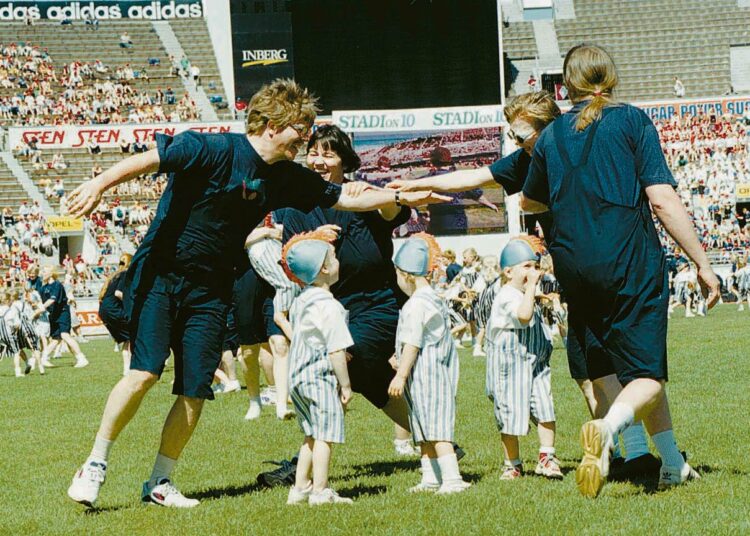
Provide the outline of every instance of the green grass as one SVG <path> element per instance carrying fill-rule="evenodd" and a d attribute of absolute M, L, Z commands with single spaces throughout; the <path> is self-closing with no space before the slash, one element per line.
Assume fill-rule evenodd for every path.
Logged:
<path fill-rule="evenodd" d="M 198 508 L 187 512 L 140 505 L 140 483 L 148 477 L 158 444 L 161 424 L 172 399 L 170 392 L 171 369 L 147 397 L 140 411 L 113 449 L 108 477 L 97 508 L 89 511 L 71 502 L 64 494 L 74 472 L 88 453 L 108 391 L 119 378 L 120 363 L 109 341 L 93 342 L 86 346 L 92 366 L 74 371 L 71 357 L 43 377 L 14 378 L 9 360 L 0 363 L 1 416 L 0 534 L 133 534 L 137 533 L 178 534 L 490 534 L 502 532 L 535 533 L 748 533 L 749 527 L 750 482 L 745 457 L 750 390 L 748 384 L 748 313 L 737 313 L 734 306 L 719 306 L 707 319 L 675 318 L 670 327 L 671 400 L 678 441 L 704 476 L 701 481 L 665 492 L 655 492 L 655 481 L 608 484 L 598 500 L 585 500 L 576 491 L 573 471 L 579 457 L 578 428 L 587 416 L 582 398 L 568 374 L 564 351 L 557 349 L 553 358 L 554 384 L 559 434 L 557 451 L 567 473 L 564 482 L 548 482 L 532 475 L 515 482 L 500 482 L 501 449 L 489 402 L 484 398 L 484 361 L 462 353 L 456 437 L 469 453 L 460 466 L 474 486 L 463 494 L 448 497 L 408 495 L 407 488 L 418 481 L 417 460 L 398 458 L 392 450 L 392 424 L 360 397 L 354 400 L 347 418 L 347 443 L 333 451 L 332 483 L 342 494 L 356 497 L 351 507 L 286 507 L 286 489 L 258 490 L 254 484 L 257 473 L 268 468 L 262 461 L 290 457 L 303 439 L 295 421 L 278 422 L 268 409 L 256 423 L 244 422 L 245 393 L 227 395 L 207 404 L 200 424 L 173 476 L 184 492 L 204 500 Z M 526 467 L 532 469 L 538 443 L 534 432 L 521 443 Z"/>

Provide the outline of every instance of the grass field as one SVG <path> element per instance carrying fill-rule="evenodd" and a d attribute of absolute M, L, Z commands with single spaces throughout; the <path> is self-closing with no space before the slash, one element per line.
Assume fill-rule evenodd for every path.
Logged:
<path fill-rule="evenodd" d="M 355 498 L 355 505 L 317 508 L 285 506 L 287 489 L 260 490 L 255 484 L 256 474 L 270 467 L 262 461 L 290 457 L 302 440 L 295 421 L 278 422 L 268 409 L 257 422 L 245 423 L 246 393 L 226 395 L 207 405 L 198 428 L 173 476 L 183 492 L 204 502 L 189 512 L 140 505 L 140 483 L 148 477 L 158 444 L 161 423 L 172 400 L 170 393 L 171 370 L 166 371 L 112 451 L 108 477 L 96 509 L 90 511 L 71 502 L 65 493 L 73 473 L 87 456 L 108 390 L 119 379 L 120 363 L 108 340 L 85 345 L 92 366 L 74 371 L 72 358 L 63 358 L 59 367 L 42 376 L 15 379 L 9 359 L 0 363 L 1 417 L 0 534 L 297 534 L 464 534 L 529 533 L 631 534 L 750 533 L 750 481 L 745 456 L 750 395 L 748 378 L 750 313 L 721 305 L 706 319 L 675 318 L 670 327 L 671 400 L 678 440 L 704 479 L 667 492 L 655 492 L 656 481 L 611 483 L 596 501 L 582 499 L 576 490 L 573 471 L 579 458 L 578 429 L 587 416 L 581 396 L 568 373 L 564 351 L 557 349 L 553 358 L 554 385 L 558 423 L 558 452 L 566 473 L 564 482 L 550 482 L 531 475 L 517 482 L 500 482 L 501 449 L 489 402 L 484 398 L 484 362 L 463 352 L 456 435 L 468 453 L 460 466 L 474 486 L 463 494 L 445 497 L 409 495 L 406 489 L 418 481 L 417 461 L 397 457 L 392 450 L 392 424 L 360 397 L 354 400 L 347 418 L 347 443 L 333 452 L 332 484 L 343 494 Z M 526 467 L 532 469 L 538 443 L 533 433 L 521 445 Z"/>

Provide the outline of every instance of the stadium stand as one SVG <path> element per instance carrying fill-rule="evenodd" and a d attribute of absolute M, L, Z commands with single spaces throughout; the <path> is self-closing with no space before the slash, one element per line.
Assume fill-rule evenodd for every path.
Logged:
<path fill-rule="evenodd" d="M 228 119 L 232 117 L 232 103 L 227 103 L 226 96 L 220 75 L 209 33 L 204 19 L 170 20 L 170 25 L 178 38 L 191 63 L 197 65 L 200 70 L 201 83 L 207 95 L 211 99 L 219 119 Z"/>
<path fill-rule="evenodd" d="M 17 181 L 10 170 L 4 162 L 0 159 L 0 191 L 3 195 L 0 195 L 0 211 L 10 209 L 14 214 L 22 202 L 28 200 L 28 194 L 24 189 Z"/>

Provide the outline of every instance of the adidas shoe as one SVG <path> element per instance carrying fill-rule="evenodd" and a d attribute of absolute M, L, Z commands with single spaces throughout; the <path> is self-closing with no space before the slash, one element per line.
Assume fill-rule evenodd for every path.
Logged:
<path fill-rule="evenodd" d="M 402 456 L 414 456 L 420 454 L 420 451 L 416 449 L 408 439 L 402 440 L 396 439 L 393 441 L 396 454 Z"/>
<path fill-rule="evenodd" d="M 182 493 L 177 490 L 170 480 L 162 477 L 154 487 L 149 487 L 149 480 L 143 483 L 141 500 L 145 503 L 178 508 L 191 508 L 201 504 L 198 500 L 185 497 Z"/>
<path fill-rule="evenodd" d="M 78 470 L 74 476 L 71 484 L 67 491 L 69 497 L 76 502 L 90 507 L 94 505 L 97 500 L 100 489 L 106 478 L 106 464 L 92 461 L 85 464 Z"/>
<path fill-rule="evenodd" d="M 436 493 L 440 495 L 445 495 L 463 492 L 471 486 L 471 484 L 462 480 L 455 480 L 453 481 L 443 482 L 439 488 Z"/>
<path fill-rule="evenodd" d="M 409 493 L 433 493 L 437 492 L 440 488 L 440 484 L 432 484 L 422 482 L 408 489 Z"/>
<path fill-rule="evenodd" d="M 294 456 L 291 460 L 283 460 L 279 462 L 273 461 L 267 461 L 264 463 L 270 463 L 278 466 L 276 470 L 260 473 L 257 477 L 258 484 L 264 487 L 289 486 L 293 486 L 295 482 L 296 466 L 298 457 Z"/>
<path fill-rule="evenodd" d="M 276 393 L 275 388 L 268 387 L 261 390 L 260 397 L 260 402 L 262 406 L 274 406 L 276 403 Z"/>
<path fill-rule="evenodd" d="M 606 481 L 609 471 L 610 458 L 613 448 L 613 437 L 609 427 L 603 419 L 589 421 L 582 426 L 580 438 L 584 453 L 582 460 L 576 471 L 576 478 L 577 486 L 582 495 L 592 498 L 597 497 Z"/>
<path fill-rule="evenodd" d="M 661 467 L 658 488 L 660 490 L 665 490 L 671 487 L 683 484 L 691 480 L 697 480 L 701 478 L 698 472 L 693 469 L 687 462 L 680 468 L 672 468 L 665 466 Z"/>
<path fill-rule="evenodd" d="M 500 480 L 504 481 L 508 481 L 520 478 L 523 476 L 523 469 L 522 465 L 513 465 L 506 463 L 502 474 Z"/>

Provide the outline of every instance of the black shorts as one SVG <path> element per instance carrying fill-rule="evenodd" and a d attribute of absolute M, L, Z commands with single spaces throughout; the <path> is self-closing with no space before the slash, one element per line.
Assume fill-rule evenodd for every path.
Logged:
<path fill-rule="evenodd" d="M 388 361 L 395 351 L 395 335 L 398 324 L 399 309 L 394 293 L 389 289 L 371 293 L 348 297 L 340 300 L 349 313 L 349 329 L 355 344 L 347 350 L 352 357 L 348 364 L 348 369 L 353 391 L 361 394 L 376 407 L 382 409 L 389 401 L 388 388 L 395 373 Z"/>
<path fill-rule="evenodd" d="M 228 297 L 223 297 L 214 289 L 197 284 L 174 274 L 156 275 L 150 287 L 135 300 L 130 326 L 132 358 L 130 368 L 161 375 L 171 349 L 174 353 L 175 375 L 172 394 L 213 400 L 212 382 L 214 373 L 221 359 L 222 342 L 225 334 L 227 313 L 230 305 Z"/>
<path fill-rule="evenodd" d="M 229 351 L 234 355 L 239 348 L 239 336 L 237 331 L 234 312 L 234 308 L 232 306 L 227 316 L 227 321 L 226 330 L 222 346 L 222 353 Z"/>
<path fill-rule="evenodd" d="M 71 317 L 69 305 L 65 305 L 60 315 L 54 317 L 50 316 L 50 338 L 58 340 L 61 339 L 61 334 L 69 334 L 71 330 Z"/>
<path fill-rule="evenodd" d="M 239 345 L 253 345 L 267 342 L 272 335 L 283 335 L 283 331 L 274 321 L 274 315 L 273 298 L 276 290 L 256 273 L 254 269 L 250 268 L 235 282 L 233 293 L 233 303 L 235 311 L 235 320 Z"/>
<path fill-rule="evenodd" d="M 118 307 L 102 302 L 99 309 L 99 316 L 108 331 L 117 344 L 130 341 L 129 323 L 122 305 Z"/>

